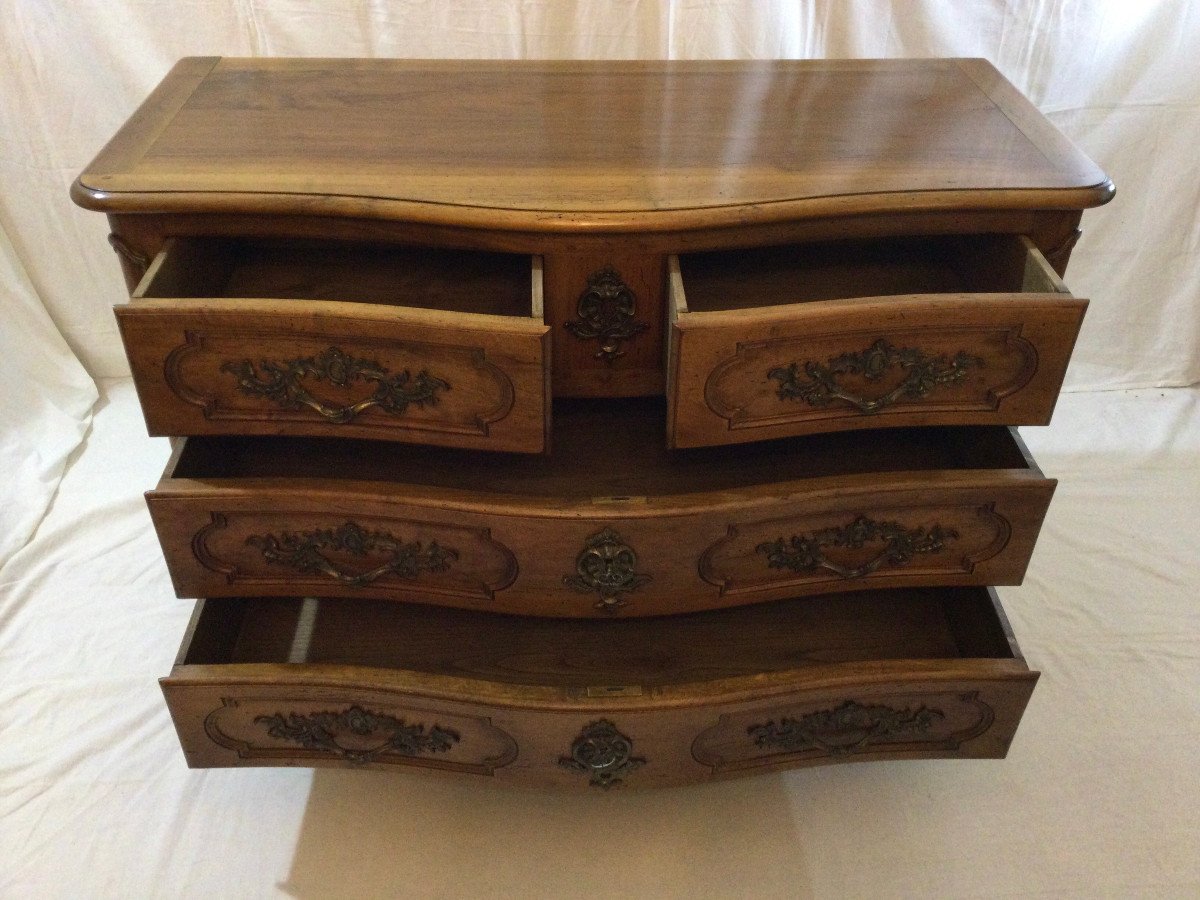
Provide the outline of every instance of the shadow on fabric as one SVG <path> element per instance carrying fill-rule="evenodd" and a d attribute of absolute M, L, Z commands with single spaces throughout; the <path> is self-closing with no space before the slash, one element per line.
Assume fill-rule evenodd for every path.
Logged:
<path fill-rule="evenodd" d="M 289 878 L 279 889 L 296 898 L 411 896 L 438 897 L 564 897 L 573 896 L 686 897 L 747 895 L 811 898 L 811 877 L 781 775 L 687 788 L 583 794 L 523 790 L 420 774 L 389 777 L 375 772 L 316 770 Z"/>

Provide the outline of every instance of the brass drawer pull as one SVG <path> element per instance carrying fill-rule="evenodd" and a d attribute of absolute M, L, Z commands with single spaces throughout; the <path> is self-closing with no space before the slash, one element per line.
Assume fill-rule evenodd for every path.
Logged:
<path fill-rule="evenodd" d="M 649 324 L 636 320 L 636 296 L 612 267 L 605 267 L 588 277 L 587 287 L 578 300 L 576 313 L 578 318 L 564 323 L 564 327 L 579 340 L 599 340 L 600 348 L 593 356 L 611 364 L 625 352 L 621 347 L 621 343 L 648 329 Z"/>
<path fill-rule="evenodd" d="M 907 563 L 919 554 L 935 553 L 943 549 L 946 543 L 959 537 L 958 532 L 935 524 L 927 531 L 922 527 L 907 529 L 897 521 L 878 522 L 865 516 L 860 516 L 846 526 L 818 530 L 806 535 L 796 535 L 757 545 L 756 552 L 766 555 L 769 568 L 785 568 L 795 572 L 807 572 L 822 568 L 847 579 L 859 578 L 871 574 L 885 564 L 899 566 Z M 844 547 L 855 551 L 874 541 L 884 541 L 884 547 L 876 556 L 856 567 L 843 566 L 826 558 L 824 550 L 830 547 Z"/>
<path fill-rule="evenodd" d="M 255 723 L 264 725 L 271 737 L 296 743 L 307 750 L 328 751 L 352 763 L 364 764 L 372 762 L 385 753 L 407 756 L 447 752 L 461 739 L 459 733 L 434 725 L 427 733 L 424 724 L 408 724 L 394 717 L 368 711 L 356 705 L 342 712 L 325 711 L 307 714 L 291 713 L 255 717 Z M 367 747 L 346 746 L 346 734 L 359 738 L 381 738 L 383 742 Z"/>
<path fill-rule="evenodd" d="M 354 522 L 347 522 L 336 529 L 320 529 L 308 532 L 252 535 L 245 540 L 247 544 L 259 548 L 267 562 L 287 566 L 302 574 L 321 573 L 353 587 L 363 587 L 388 574 L 404 579 L 414 579 L 422 574 L 445 571 L 459 556 L 458 551 L 432 542 L 426 547 L 419 541 L 406 542 L 384 531 L 368 531 Z M 378 552 L 389 555 L 387 561 L 367 571 L 355 572 L 340 567 L 324 555 L 322 551 L 344 552 L 361 558 Z"/>
<path fill-rule="evenodd" d="M 257 370 L 251 359 L 224 363 L 220 369 L 235 376 L 243 394 L 263 397 L 284 409 L 295 410 L 308 407 L 334 424 L 347 424 L 367 409 L 375 407 L 395 416 L 403 415 L 411 404 L 420 408 L 438 403 L 438 392 L 451 389 L 447 382 L 422 370 L 414 377 L 409 370 L 394 374 L 375 360 L 352 357 L 336 347 L 331 347 L 316 355 L 278 362 L 262 359 Z M 377 386 L 374 394 L 353 404 L 341 406 L 328 405 L 315 397 L 300 384 L 307 378 L 345 388 L 355 381 L 374 382 Z"/>
<path fill-rule="evenodd" d="M 115 252 L 123 259 L 130 264 L 131 268 L 141 276 L 145 273 L 150 264 L 150 259 L 144 254 L 136 250 L 118 234 L 110 233 L 108 237 L 108 242 Z"/>
<path fill-rule="evenodd" d="M 632 741 L 617 730 L 616 726 L 609 720 L 601 719 L 586 726 L 572 744 L 569 756 L 560 757 L 558 762 L 560 766 L 574 772 L 589 775 L 589 786 L 607 789 L 622 782 L 624 777 L 645 764 L 645 758 L 632 756 Z"/>
<path fill-rule="evenodd" d="M 850 700 L 835 708 L 810 713 L 798 718 L 784 717 L 778 720 L 750 726 L 746 731 L 757 747 L 781 750 L 787 752 L 819 749 L 831 755 L 841 755 L 860 749 L 877 740 L 908 735 L 916 736 L 928 732 L 936 720 L 946 718 L 942 711 L 921 706 L 915 710 L 908 708 L 901 710 L 881 704 L 866 705 Z"/>
<path fill-rule="evenodd" d="M 563 584 L 580 593 L 589 594 L 595 592 L 600 596 L 594 608 L 612 612 L 626 604 L 622 594 L 636 590 L 652 580 L 650 575 L 636 573 L 637 556 L 633 549 L 624 542 L 615 530 L 607 528 L 586 540 L 583 548 L 576 558 L 576 574 L 563 576 Z"/>
<path fill-rule="evenodd" d="M 924 398 L 940 385 L 954 383 L 963 379 L 971 367 L 983 367 L 984 361 L 961 350 L 952 357 L 945 355 L 931 356 L 916 348 L 897 348 L 881 337 L 864 350 L 832 357 L 824 364 L 809 360 L 770 369 L 767 377 L 780 383 L 777 392 L 778 399 L 804 401 L 815 407 L 824 407 L 836 399 L 849 403 L 865 414 L 875 413 L 899 401 Z M 898 368 L 908 374 L 890 391 L 872 399 L 846 392 L 837 382 L 840 375 L 860 375 L 867 381 L 879 381 L 889 370 Z M 800 379 L 801 369 L 808 380 Z"/>

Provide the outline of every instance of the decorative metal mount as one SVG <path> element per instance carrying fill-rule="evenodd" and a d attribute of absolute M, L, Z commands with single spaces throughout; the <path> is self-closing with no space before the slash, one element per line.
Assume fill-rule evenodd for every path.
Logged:
<path fill-rule="evenodd" d="M 264 725 L 271 737 L 296 743 L 305 749 L 327 751 L 356 764 L 369 763 L 388 753 L 406 756 L 447 752 L 461 739 L 459 733 L 434 725 L 427 733 L 424 724 L 409 724 L 392 716 L 368 711 L 356 705 L 342 712 L 318 712 L 305 715 L 294 713 L 255 717 L 255 723 Z M 345 745 L 338 737 L 347 733 L 358 738 L 378 737 L 380 741 L 373 746 L 362 748 Z"/>
<path fill-rule="evenodd" d="M 899 566 L 909 562 L 917 555 L 937 552 L 943 549 L 946 542 L 960 537 L 956 531 L 935 524 L 927 531 L 922 527 L 907 529 L 898 522 L 890 521 L 879 522 L 861 515 L 847 525 L 837 528 L 820 529 L 806 535 L 794 535 L 789 539 L 781 538 L 757 545 L 756 552 L 766 555 L 770 568 L 786 568 L 796 572 L 807 572 L 822 568 L 848 579 L 859 578 L 874 572 L 885 564 Z M 874 541 L 882 541 L 885 545 L 879 554 L 862 564 L 852 569 L 827 560 L 824 553 L 825 548 L 840 547 L 857 550 Z"/>
<path fill-rule="evenodd" d="M 922 706 L 915 710 L 907 709 L 900 710 L 881 704 L 866 705 L 850 700 L 835 708 L 810 713 L 798 718 L 785 717 L 749 727 L 747 733 L 758 747 L 792 752 L 819 749 L 831 755 L 847 754 L 882 739 L 927 733 L 936 720 L 945 718 L 943 711 Z"/>
<path fill-rule="evenodd" d="M 314 356 L 288 360 L 281 363 L 266 360 L 260 361 L 261 376 L 251 359 L 223 363 L 220 370 L 236 376 L 241 393 L 265 398 L 284 409 L 296 411 L 306 406 L 337 425 L 349 423 L 365 410 L 376 407 L 392 415 L 403 415 L 411 404 L 420 408 L 438 403 L 438 391 L 451 389 L 447 382 L 422 370 L 414 377 L 409 370 L 394 374 L 375 360 L 352 357 L 336 347 L 331 347 Z M 338 387 L 346 387 L 357 380 L 377 384 L 374 394 L 353 404 L 341 406 L 328 405 L 315 397 L 300 384 L 306 378 L 327 382 Z"/>
<path fill-rule="evenodd" d="M 622 783 L 624 777 L 645 764 L 645 758 L 632 756 L 632 741 L 617 730 L 615 725 L 609 720 L 601 719 L 586 726 L 572 744 L 569 756 L 560 757 L 558 765 L 577 773 L 589 775 L 590 786 L 606 789 Z"/>
<path fill-rule="evenodd" d="M 245 542 L 260 549 L 267 562 L 289 567 L 303 574 L 321 573 L 353 587 L 364 587 L 387 574 L 404 579 L 413 579 L 422 574 L 445 571 L 459 555 L 457 551 L 432 542 L 426 547 L 419 541 L 405 542 L 385 531 L 369 531 L 350 520 L 338 528 L 295 533 L 285 531 L 280 534 L 252 535 Z M 344 552 L 356 557 L 365 557 L 373 554 L 386 554 L 389 558 L 382 564 L 364 572 L 353 572 L 340 567 L 324 555 L 322 551 Z"/>
<path fill-rule="evenodd" d="M 810 360 L 768 370 L 767 377 L 780 383 L 777 392 L 778 399 L 803 401 L 814 407 L 823 407 L 838 399 L 850 404 L 865 414 L 875 413 L 901 400 L 917 400 L 925 397 L 939 386 L 961 381 L 971 367 L 983 367 L 983 359 L 960 351 L 952 357 L 945 355 L 931 356 L 916 348 L 898 348 L 881 338 L 864 350 L 832 357 L 824 364 Z M 838 384 L 838 378 L 845 375 L 861 375 L 866 381 L 875 382 L 895 367 L 907 373 L 897 386 L 885 394 L 872 398 L 849 393 Z M 808 380 L 801 378 L 801 370 Z"/>
<path fill-rule="evenodd" d="M 1059 245 L 1044 252 L 1044 256 L 1053 269 L 1061 276 L 1065 269 L 1070 256 L 1082 233 L 1080 229 L 1074 229 Z"/>
<path fill-rule="evenodd" d="M 564 323 L 564 327 L 580 340 L 600 340 L 600 347 L 593 357 L 610 363 L 624 354 L 620 344 L 649 328 L 647 323 L 636 320 L 636 296 L 613 268 L 608 266 L 589 276 L 587 289 L 581 294 L 577 306 L 577 319 Z"/>
<path fill-rule="evenodd" d="M 599 598 L 594 608 L 612 612 L 627 604 L 621 595 L 638 589 L 652 580 L 650 575 L 636 573 L 637 557 L 633 549 L 623 542 L 618 533 L 609 527 L 587 539 L 576 559 L 576 574 L 563 576 L 564 585 L 582 594 L 598 593 Z"/>
<path fill-rule="evenodd" d="M 109 233 L 108 242 L 115 252 L 130 265 L 131 269 L 140 277 L 144 275 L 150 264 L 150 259 L 144 254 L 136 250 L 123 238 L 115 233 Z"/>

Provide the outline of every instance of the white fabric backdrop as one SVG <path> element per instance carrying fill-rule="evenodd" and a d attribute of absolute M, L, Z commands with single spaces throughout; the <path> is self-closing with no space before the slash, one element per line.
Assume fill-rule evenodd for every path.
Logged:
<path fill-rule="evenodd" d="M 101 216 L 73 208 L 66 194 L 70 182 L 180 55 L 606 58 L 982 56 L 990 59 L 1116 180 L 1117 200 L 1084 218 L 1085 235 L 1072 266 L 1071 285 L 1094 300 L 1069 379 L 1073 389 L 1200 382 L 1200 180 L 1194 172 L 1200 152 L 1200 5 L 1186 0 L 1048 0 L 952 2 L 945 0 L 858 0 L 786 3 L 755 0 L 378 0 L 0 0 L 0 47 L 5 63 L 0 89 L 0 223 L 39 296 L 93 377 L 113 377 L 127 371 L 109 307 L 125 297 Z"/>
<path fill-rule="evenodd" d="M 108 409 L 44 523 L 62 473 L 89 428 L 98 379 L 127 372 L 109 307 L 126 296 L 102 217 L 73 208 L 66 193 L 71 180 L 180 55 L 614 58 L 980 56 L 990 59 L 1114 178 L 1118 199 L 1087 215 L 1068 281 L 1093 302 L 1068 380 L 1070 390 L 1200 382 L 1200 4 L 1186 0 L 808 0 L 19 0 L 0 0 L 0 711 L 0 724 L 39 738 L 37 748 L 0 737 L 0 895 L 41 896 L 258 895 L 285 877 L 296 839 L 299 773 L 185 773 L 150 678 L 167 667 L 187 605 L 161 602 L 170 592 L 139 493 L 153 481 L 164 447 L 142 438 L 127 382 L 119 388 L 120 409 Z M 810 854 L 808 887 L 852 895 L 877 886 L 873 873 L 909 876 L 900 893 L 962 895 L 983 873 L 996 894 L 1013 885 L 1063 896 L 1195 896 L 1200 876 L 1195 865 L 1194 737 L 1197 731 L 1193 537 L 1178 524 L 1195 505 L 1195 395 L 1162 401 L 1186 446 L 1154 426 L 1153 393 L 1120 401 L 1082 396 L 1066 407 L 1044 463 L 1095 465 L 1075 508 L 1067 478 L 1028 587 L 1005 595 L 1029 655 L 1047 670 L 1010 766 L 950 768 L 824 770 L 605 806 L 619 823 L 612 863 L 567 840 L 560 849 L 595 861 L 595 881 L 646 895 L 661 864 L 637 855 L 632 834 L 649 820 L 666 843 L 691 840 L 670 870 L 684 893 L 736 894 L 770 877 L 768 896 L 792 896 L 807 880 L 786 861 Z M 421 812 L 417 839 L 449 797 L 466 816 L 463 828 L 441 827 L 443 863 L 461 867 L 453 848 L 502 822 L 505 860 L 476 842 L 477 874 L 516 891 L 523 881 L 510 868 L 544 815 L 564 835 L 599 809 L 555 800 L 508 803 L 459 787 L 433 789 L 321 773 L 309 802 L 313 822 L 338 822 L 300 840 L 287 893 L 325 897 L 335 883 L 377 894 L 339 838 L 397 862 L 387 887 L 422 884 L 437 892 L 438 867 L 422 872 L 415 846 L 394 847 L 359 822 L 390 822 L 412 801 Z M 1121 533 L 1084 547 L 1097 511 Z M 761 845 L 763 826 L 784 814 L 793 829 Z M 1087 754 L 1069 754 L 1058 737 L 1069 720 Z M 324 860 L 343 870 L 339 880 L 308 880 Z M 570 868 L 552 874 L 560 896 L 572 886 Z M 1158 592 L 1148 603 L 1125 587 L 1135 581 Z M 258 829 L 266 850 L 239 853 Z M 853 821 L 875 828 L 861 840 L 847 831 Z M 940 826 L 939 851 L 919 865 Z M 1096 450 L 1096 429 L 1119 440 Z M 1125 653 L 1110 672 L 1109 646 Z M 1124 728 L 1135 741 L 1112 740 Z"/>
<path fill-rule="evenodd" d="M 126 297 L 101 216 L 74 208 L 66 193 L 71 180 L 177 59 L 184 55 L 295 55 L 429 57 L 613 58 L 980 56 L 989 58 L 1113 176 L 1119 191 L 1113 204 L 1089 214 L 1071 273 L 1072 286 L 1093 301 L 1067 382 L 1068 390 L 1188 384 L 1200 381 L 1200 181 L 1193 172 L 1200 142 L 1200 5 L 1189 0 L 974 0 L 806 0 L 380 0 L 0 0 L 0 261 L 0 289 L 4 359 L 0 398 L 0 462 L 7 463 L 0 491 L 0 561 L 26 540 L 44 511 L 68 452 L 83 431 L 94 390 L 65 353 L 45 314 L 94 378 L 121 376 L 128 371 L 109 307 Z M 56 413 L 29 430 L 16 426 L 47 406 Z"/>
<path fill-rule="evenodd" d="M 128 371 L 109 307 L 126 297 L 101 216 L 74 208 L 66 193 L 71 180 L 176 60 L 183 55 L 320 55 L 327 56 L 601 58 L 980 56 L 989 58 L 1110 173 L 1119 187 L 1116 202 L 1089 215 L 1070 277 L 1076 292 L 1094 298 L 1068 380 L 1068 389 L 1190 384 L 1200 380 L 1200 181 L 1193 173 L 1200 133 L 1200 5 L 1192 2 L 936 0 L 857 0 L 783 3 L 778 0 L 353 0 L 0 0 L 0 261 L 0 287 L 5 305 L 3 392 L 0 396 L 0 461 L 9 463 L 0 493 L 0 562 L 26 539 L 45 509 L 68 451 L 84 429 L 94 390 L 66 355 L 45 314 L 94 378 L 121 376 Z M 46 405 L 57 412 L 29 430 L 16 427 Z"/>
<path fill-rule="evenodd" d="M 1110 173 L 1118 185 L 1115 202 L 1089 215 L 1072 271 L 1073 288 L 1094 299 L 1069 382 L 1073 389 L 1193 383 L 1200 379 L 1200 211 L 1200 182 L 1194 171 L 1200 145 L 1200 3 L 1134 0 L 1019 1 L 865 0 L 784 3 L 758 0 L 243 0 L 0 0 L 0 39 L 6 70 L 0 86 L 0 218 L 15 255 L 68 342 L 95 378 L 119 376 L 127 371 L 109 307 L 126 296 L 104 236 L 103 217 L 74 208 L 66 196 L 71 180 L 181 55 L 494 56 L 509 58 L 702 58 L 722 56 L 986 56 Z"/>
<path fill-rule="evenodd" d="M 160 474 L 168 452 L 167 440 L 134 438 L 141 418 L 129 379 L 106 383 L 85 452 L 72 465 L 38 534 L 0 570 L 0 896 L 13 900 L 298 898 L 304 900 L 397 898 L 653 900 L 922 900 L 1038 897 L 1047 900 L 1196 900 L 1200 895 L 1200 783 L 1195 769 L 1200 720 L 1200 574 L 1194 530 L 1182 527 L 1200 506 L 1200 389 L 1073 393 L 1061 399 L 1054 427 L 1023 431 L 1043 468 L 1061 479 L 1024 586 L 1000 593 L 1028 662 L 1043 673 L 1006 761 L 878 761 L 811 769 L 688 788 L 578 795 L 513 789 L 426 774 L 292 769 L 187 770 L 155 679 L 169 670 L 192 604 L 175 599 L 140 492 Z"/>

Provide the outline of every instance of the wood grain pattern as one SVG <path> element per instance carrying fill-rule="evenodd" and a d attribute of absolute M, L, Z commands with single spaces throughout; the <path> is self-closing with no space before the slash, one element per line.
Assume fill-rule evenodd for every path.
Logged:
<path fill-rule="evenodd" d="M 117 313 L 151 432 L 183 436 L 149 504 L 178 594 L 202 597 L 164 692 L 190 765 L 320 765 L 418 770 L 585 791 L 688 783 L 834 761 L 1004 756 L 1037 677 L 1021 658 L 990 584 L 1020 582 L 1054 488 L 1005 424 L 1048 422 L 1085 306 L 1061 282 L 1085 208 L 1109 201 L 1112 183 L 984 60 L 596 62 L 221 59 L 183 59 L 72 186 L 75 202 L 105 212 L 134 301 Z M 590 280 L 609 269 L 632 291 L 638 325 L 605 353 L 570 329 Z"/>
<path fill-rule="evenodd" d="M 551 254 L 545 257 L 546 321 L 553 334 L 553 389 L 555 396 L 604 396 L 617 397 L 661 394 L 664 384 L 663 361 L 665 272 L 666 259 L 662 254 L 606 253 Z M 610 267 L 630 289 L 636 298 L 635 320 L 641 328 L 637 334 L 620 342 L 621 356 L 610 361 L 597 357 L 598 341 L 580 339 L 567 330 L 567 324 L 578 320 L 578 305 L 591 277 Z"/>
<path fill-rule="evenodd" d="M 77 180 L 75 201 L 110 213 L 136 209 L 279 213 L 312 212 L 314 201 L 333 214 L 541 232 L 639 231 L 741 225 L 840 213 L 870 214 L 899 209 L 1081 209 L 1111 198 L 1111 182 L 984 61 L 904 60 L 733 62 L 540 62 L 220 59 L 183 65 L 168 76 L 159 101 L 148 104 Z"/>
<path fill-rule="evenodd" d="M 855 242 L 687 257 L 671 262 L 670 441 L 680 447 L 740 442 L 833 430 L 944 424 L 1046 424 L 1050 419 L 1088 301 L 1073 297 L 1027 238 L 920 239 L 861 243 Z"/>
<path fill-rule="evenodd" d="M 626 401 L 620 408 L 590 402 L 562 408 L 556 419 L 556 455 L 540 459 L 498 456 L 480 459 L 401 445 L 192 439 L 181 449 L 148 501 L 179 596 L 326 594 L 350 598 L 375 597 L 547 616 L 643 616 L 722 607 L 804 594 L 911 585 L 1020 583 L 1054 488 L 1005 429 L 928 431 L 895 429 L 880 434 L 870 453 L 854 452 L 855 441 L 839 434 L 758 445 L 756 451 L 649 452 L 662 421 L 662 403 Z M 411 579 L 386 575 L 363 585 L 336 580 L 326 570 L 283 567 L 263 555 L 254 536 L 341 528 L 349 523 L 455 549 L 460 555 L 448 570 Z M 831 566 L 802 571 L 772 565 L 761 544 L 853 523 L 862 517 L 895 524 L 905 531 L 953 530 L 955 537 L 936 551 L 901 561 L 889 539 L 876 536 L 857 548 L 830 550 Z M 605 591 L 582 592 L 576 579 L 581 552 L 607 529 L 636 556 L 636 583 L 607 606 Z M 334 550 L 324 555 L 343 571 L 358 571 L 387 563 L 388 552 L 362 555 Z M 846 577 L 835 570 L 863 565 L 883 553 L 889 560 L 861 576 Z M 515 558 L 516 578 L 506 578 L 493 543 Z"/>
<path fill-rule="evenodd" d="M 692 745 L 693 759 L 719 773 L 737 773 L 853 754 L 915 751 L 956 753 L 962 745 L 987 732 L 995 723 L 995 710 L 975 691 L 949 690 L 908 693 L 897 691 L 874 695 L 859 695 L 838 705 L 807 702 L 719 715 L 717 724 L 698 735 Z"/>
<path fill-rule="evenodd" d="M 238 758 L 252 765 L 277 764 L 300 765 L 339 760 L 349 765 L 368 763 L 384 767 L 416 767 L 471 775 L 492 775 L 497 768 L 510 764 L 518 754 L 514 738 L 494 726 L 486 717 L 463 715 L 382 698 L 369 691 L 339 692 L 323 698 L 320 691 L 287 690 L 276 685 L 221 698 L 221 704 L 203 719 L 203 732 L 213 743 L 236 753 Z M 359 722 L 383 719 L 425 731 L 438 731 L 448 736 L 446 750 L 406 751 L 402 742 L 389 743 L 389 729 L 364 727 Z M 271 733 L 273 720 L 301 733 L 289 737 Z"/>
<path fill-rule="evenodd" d="M 643 762 L 620 779 L 620 789 L 665 786 L 797 766 L 861 760 L 942 757 L 1002 757 L 1038 675 L 1025 666 L 993 594 L 982 587 L 903 592 L 902 602 L 882 591 L 845 598 L 818 598 L 656 621 L 600 622 L 524 619 L 371 602 L 352 612 L 336 601 L 261 600 L 202 601 L 178 662 L 162 686 L 191 766 L 286 765 L 394 768 L 396 764 L 487 775 L 497 782 L 591 791 L 591 779 L 560 763 L 588 725 L 609 720 Z M 348 712 L 355 708 L 430 726 L 433 722 L 462 735 L 452 751 L 408 757 L 348 758 L 338 747 L 377 748 L 379 738 L 337 729 L 337 746 L 311 749 L 269 737 L 251 717 L 320 711 Z M 930 728 L 861 740 L 842 731 L 824 737 L 854 746 L 776 748 L 758 746 L 749 727 L 848 705 L 933 710 Z"/>
<path fill-rule="evenodd" d="M 315 256 L 316 269 L 285 261 L 305 252 L 304 246 L 282 248 L 239 265 L 229 244 L 207 241 L 174 241 L 159 254 L 130 303 L 116 311 L 148 427 L 152 434 L 286 434 L 337 435 L 508 451 L 538 452 L 546 450 L 548 330 L 534 314 L 532 297 L 540 291 L 540 260 L 525 258 L 420 255 L 380 248 L 327 248 Z"/>
<path fill-rule="evenodd" d="M 913 235 L 964 234 L 1026 234 L 1046 254 L 1058 247 L 1080 225 L 1079 210 L 990 210 L 915 211 L 899 210 L 877 215 L 845 214 L 716 228 L 670 229 L 620 234 L 592 232 L 586 234 L 488 230 L 458 225 L 334 216 L 328 213 L 283 215 L 264 213 L 233 215 L 199 212 L 160 213 L 152 211 L 108 214 L 111 230 L 134 250 L 152 260 L 169 237 L 181 235 L 294 238 L 322 241 L 388 242 L 402 245 L 540 255 L 594 255 L 604 259 L 621 252 L 650 255 L 758 247 L 849 238 L 880 238 Z M 129 284 L 131 292 L 141 277 Z"/>

